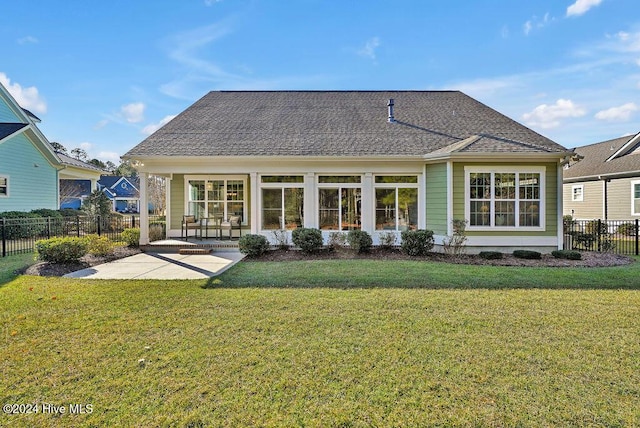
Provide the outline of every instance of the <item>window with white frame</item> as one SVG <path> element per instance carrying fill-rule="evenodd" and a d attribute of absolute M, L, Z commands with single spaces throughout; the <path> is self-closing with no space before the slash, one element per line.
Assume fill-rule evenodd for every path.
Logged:
<path fill-rule="evenodd" d="M 413 230 L 417 228 L 418 220 L 418 177 L 414 175 L 407 176 L 375 176 L 375 229 L 395 231 Z"/>
<path fill-rule="evenodd" d="M 573 185 L 572 188 L 572 201 L 575 202 L 582 202 L 584 197 L 584 185 Z"/>
<path fill-rule="evenodd" d="M 246 179 L 243 177 L 215 177 L 211 178 L 187 177 L 186 184 L 187 214 L 196 216 L 196 218 L 215 218 L 226 219 L 232 216 L 240 216 L 243 222 L 246 222 L 246 196 L 245 192 L 246 184 Z"/>
<path fill-rule="evenodd" d="M 8 197 L 9 195 L 9 180 L 7 176 L 0 176 L 0 197 Z"/>
<path fill-rule="evenodd" d="M 640 215 L 640 181 L 632 181 L 631 183 L 632 199 L 631 203 L 632 209 L 632 215 Z"/>
<path fill-rule="evenodd" d="M 362 177 L 358 175 L 333 176 L 322 175 L 318 177 L 318 216 L 320 229 L 324 230 L 345 231 L 357 229 L 361 229 L 361 219 Z"/>
<path fill-rule="evenodd" d="M 269 230 L 283 229 L 290 230 L 303 226 L 304 192 L 304 176 L 286 175 L 277 176 L 270 175 L 261 177 L 261 186 L 262 230 Z"/>
<path fill-rule="evenodd" d="M 503 169 L 485 169 L 470 167 L 465 167 L 466 184 L 465 197 L 465 208 L 470 228 L 502 228 L 506 229 L 519 228 L 534 228 L 539 229 L 544 227 L 544 168 L 535 169 L 527 168 L 519 170 L 515 168 Z"/>

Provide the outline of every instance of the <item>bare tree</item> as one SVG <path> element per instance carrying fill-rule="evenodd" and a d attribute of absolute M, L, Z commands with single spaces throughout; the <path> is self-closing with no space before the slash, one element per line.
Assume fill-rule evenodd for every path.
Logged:
<path fill-rule="evenodd" d="M 59 191 L 60 195 L 60 204 L 70 203 L 77 199 L 81 199 L 86 192 L 86 188 L 82 183 L 77 180 L 70 180 L 64 179 L 60 181 Z"/>
<path fill-rule="evenodd" d="M 165 178 L 157 176 L 149 175 L 147 182 L 147 186 L 148 202 L 152 204 L 154 214 L 160 215 L 165 213 L 166 205 L 166 182 Z M 141 206 L 140 209 L 144 209 L 146 208 Z"/>

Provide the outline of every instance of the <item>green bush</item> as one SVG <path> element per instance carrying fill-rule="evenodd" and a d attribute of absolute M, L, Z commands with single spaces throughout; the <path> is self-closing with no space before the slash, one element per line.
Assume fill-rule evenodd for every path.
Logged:
<path fill-rule="evenodd" d="M 31 210 L 31 214 L 36 214 L 44 218 L 49 218 L 49 231 L 50 236 L 55 236 L 59 235 L 63 233 L 63 217 L 59 210 L 43 209 Z M 46 219 L 45 221 L 45 230 L 43 230 L 43 234 L 46 230 Z"/>
<path fill-rule="evenodd" d="M 401 248 L 404 253 L 410 256 L 423 256 L 429 253 L 432 249 L 434 245 L 433 231 L 429 230 L 409 230 L 407 231 L 403 231 L 401 235 L 402 241 Z"/>
<path fill-rule="evenodd" d="M 585 227 L 585 232 L 592 235 L 604 235 L 608 234 L 608 228 L 607 223 L 602 221 L 596 220 L 592 220 L 587 223 Z"/>
<path fill-rule="evenodd" d="M 62 217 L 76 217 L 81 216 L 86 214 L 83 211 L 70 208 L 65 208 L 58 210 Z"/>
<path fill-rule="evenodd" d="M 491 260 L 502 259 L 503 257 L 503 253 L 496 251 L 483 251 L 479 253 L 479 257 L 487 260 Z"/>
<path fill-rule="evenodd" d="M 365 231 L 361 230 L 350 230 L 347 235 L 347 241 L 350 247 L 358 253 L 369 253 L 373 244 L 373 240 L 369 233 Z"/>
<path fill-rule="evenodd" d="M 239 249 L 241 253 L 245 254 L 250 257 L 259 257 L 263 254 L 270 249 L 270 245 L 266 237 L 262 235 L 254 234 L 243 235 L 239 240 Z"/>
<path fill-rule="evenodd" d="M 87 247 L 87 253 L 96 256 L 105 256 L 112 253 L 114 249 L 115 245 L 108 238 L 104 236 L 99 236 L 95 234 L 91 234 L 84 237 Z"/>
<path fill-rule="evenodd" d="M 0 218 L 6 219 L 6 221 L 4 229 L 5 239 L 10 239 L 31 238 L 41 235 L 45 230 L 46 226 L 46 222 L 39 214 L 16 211 L 0 212 Z"/>
<path fill-rule="evenodd" d="M 556 258 L 572 260 L 581 260 L 581 253 L 577 251 L 569 250 L 556 250 L 551 253 L 555 258 Z"/>
<path fill-rule="evenodd" d="M 321 231 L 319 229 L 311 228 L 297 228 L 292 231 L 292 239 L 294 244 L 298 247 L 304 252 L 310 254 L 318 251 L 322 248 L 323 244 L 323 239 Z"/>
<path fill-rule="evenodd" d="M 140 228 L 127 228 L 122 231 L 121 236 L 121 240 L 125 242 L 129 247 L 138 247 L 140 238 Z"/>
<path fill-rule="evenodd" d="M 517 258 L 526 259 L 541 259 L 541 253 L 536 251 L 526 250 L 516 250 L 513 252 L 513 256 Z"/>
<path fill-rule="evenodd" d="M 397 238 L 397 237 L 396 233 L 392 232 L 384 232 L 379 234 L 379 243 L 380 247 L 386 249 L 390 249 L 396 246 Z"/>
<path fill-rule="evenodd" d="M 39 259 L 49 262 L 56 263 L 69 263 L 78 262 L 80 258 L 86 254 L 87 250 L 87 242 L 84 238 L 70 237 L 58 237 L 36 241 L 36 251 Z"/>
<path fill-rule="evenodd" d="M 624 223 L 618 227 L 617 232 L 618 234 L 628 236 L 635 236 L 637 231 L 634 223 Z"/>

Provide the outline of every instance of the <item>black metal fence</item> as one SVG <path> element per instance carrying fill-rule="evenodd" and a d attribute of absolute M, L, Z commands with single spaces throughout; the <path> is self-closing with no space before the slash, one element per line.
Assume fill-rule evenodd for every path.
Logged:
<path fill-rule="evenodd" d="M 565 219 L 564 224 L 564 248 L 573 250 L 607 252 L 628 255 L 639 255 L 639 219 L 626 221 L 612 220 L 593 220 L 585 221 L 569 220 Z"/>
<path fill-rule="evenodd" d="M 0 218 L 0 256 L 4 257 L 16 254 L 34 252 L 36 241 L 53 237 L 80 237 L 91 234 L 96 234 L 100 236 L 106 236 L 113 241 L 118 241 L 123 230 L 140 227 L 139 216 L 130 216 L 115 215 L 94 217 L 82 216 L 66 217 L 12 218 Z M 161 239 L 166 235 L 165 216 L 149 216 L 150 230 L 150 238 Z"/>

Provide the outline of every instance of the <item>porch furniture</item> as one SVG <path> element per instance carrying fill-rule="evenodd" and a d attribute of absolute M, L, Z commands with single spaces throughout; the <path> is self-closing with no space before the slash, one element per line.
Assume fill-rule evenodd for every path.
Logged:
<path fill-rule="evenodd" d="M 222 216 L 215 216 L 213 217 L 207 217 L 200 220 L 201 229 L 200 230 L 200 238 L 206 239 L 210 238 L 209 231 L 212 230 L 213 234 L 213 238 L 222 238 L 222 231 L 221 227 L 222 221 Z M 204 235 L 202 234 L 204 230 Z"/>
<path fill-rule="evenodd" d="M 239 231 L 239 236 L 241 237 L 241 216 L 230 216 L 228 220 L 221 222 L 220 228 L 221 230 L 221 234 L 220 238 L 224 237 L 223 236 L 222 231 L 229 231 L 229 239 L 231 240 L 233 236 L 233 230 L 236 229 Z"/>
<path fill-rule="evenodd" d="M 183 238 L 188 241 L 189 235 L 189 230 L 194 230 L 194 238 L 198 238 L 198 233 L 200 230 L 200 238 L 201 236 L 201 222 L 197 220 L 194 215 L 185 215 L 182 220 L 181 229 L 181 239 Z"/>

